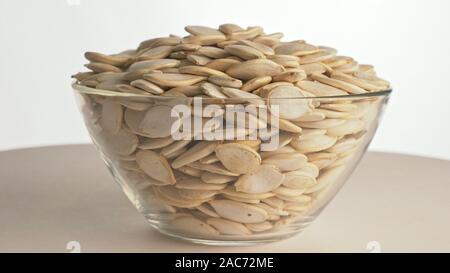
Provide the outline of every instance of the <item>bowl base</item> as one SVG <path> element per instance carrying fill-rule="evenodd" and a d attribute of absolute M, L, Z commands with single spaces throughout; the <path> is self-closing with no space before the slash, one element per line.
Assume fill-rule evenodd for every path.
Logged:
<path fill-rule="evenodd" d="M 247 246 L 265 244 L 275 242 L 289 238 L 300 233 L 311 223 L 314 218 L 308 217 L 301 218 L 287 225 L 275 230 L 250 235 L 203 235 L 188 233 L 174 229 L 165 221 L 157 220 L 153 218 L 149 218 L 147 214 L 147 219 L 151 226 L 156 229 L 160 233 L 173 238 L 184 241 L 197 244 L 216 246 Z"/>

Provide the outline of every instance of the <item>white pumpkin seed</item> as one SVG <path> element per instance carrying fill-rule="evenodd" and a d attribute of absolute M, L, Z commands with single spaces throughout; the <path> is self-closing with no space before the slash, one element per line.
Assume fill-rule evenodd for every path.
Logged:
<path fill-rule="evenodd" d="M 297 137 L 292 140 L 291 144 L 294 148 L 303 153 L 307 153 L 316 152 L 328 149 L 336 143 L 337 139 L 336 137 L 332 137 L 327 135 L 319 135 L 321 136 L 317 136 L 301 139 Z"/>
<path fill-rule="evenodd" d="M 241 88 L 242 91 L 245 91 L 250 92 L 268 84 L 272 81 L 272 77 L 268 76 L 260 76 L 262 77 L 257 77 L 250 80 L 245 83 Z"/>
<path fill-rule="evenodd" d="M 295 120 L 299 118 L 310 111 L 309 100 L 305 99 L 299 88 L 291 86 L 282 85 L 274 88 L 269 92 L 268 99 L 269 109 L 272 109 L 273 107 L 277 107 L 279 111 L 279 117 L 284 119 L 291 120 Z"/>
<path fill-rule="evenodd" d="M 252 47 L 245 45 L 241 45 L 237 44 L 235 45 L 230 45 L 225 47 L 224 50 L 230 54 L 238 57 L 242 59 L 247 60 L 262 58 L 265 58 L 265 55 L 260 51 Z"/>
<path fill-rule="evenodd" d="M 181 216 L 183 217 L 178 217 L 173 220 L 172 219 L 172 223 L 171 227 L 176 230 L 185 233 L 189 234 L 206 235 L 219 235 L 220 233 L 215 229 L 211 226 L 204 222 L 191 216 Z"/>
<path fill-rule="evenodd" d="M 176 181 L 173 173 L 168 162 L 164 157 L 153 151 L 149 150 L 139 150 L 136 155 L 136 161 L 140 168 L 148 175 L 153 178 L 166 184 L 174 184 Z"/>
<path fill-rule="evenodd" d="M 139 125 L 138 130 L 143 133 L 147 136 L 154 138 L 159 138 L 171 136 L 175 132 L 180 128 L 181 124 L 181 118 L 177 115 L 172 116 L 172 108 L 168 106 L 159 105 L 151 108 L 144 115 L 142 120 Z"/>
<path fill-rule="evenodd" d="M 149 73 L 142 76 L 144 79 L 159 85 L 169 87 L 174 87 L 187 86 L 195 84 L 206 79 L 207 78 L 199 76 L 182 74 L 170 73 Z M 183 74 L 184 72 L 179 71 Z"/>
<path fill-rule="evenodd" d="M 218 144 L 217 142 L 207 141 L 205 142 L 200 142 L 196 144 L 192 147 L 189 150 L 178 157 L 172 162 L 172 167 L 176 169 L 187 164 L 192 163 L 213 153 L 215 149 Z"/>
<path fill-rule="evenodd" d="M 236 143 L 229 143 L 227 144 L 222 144 L 218 145 L 215 149 L 215 153 L 218 158 L 225 167 L 229 170 L 234 173 L 245 174 L 251 173 L 257 169 L 261 162 L 259 154 L 252 149 L 245 145 Z"/>
<path fill-rule="evenodd" d="M 102 111 L 100 121 L 101 127 L 105 130 L 109 132 L 114 134 L 118 132 L 121 128 L 122 124 L 123 114 L 122 106 L 119 104 L 113 101 L 109 100 L 105 100 L 102 104 Z"/>
<path fill-rule="evenodd" d="M 262 209 L 252 205 L 246 204 L 239 202 L 228 200 L 213 200 L 209 202 L 214 209 L 218 215 L 224 218 L 241 223 L 258 223 L 263 222 L 267 219 L 268 215 L 266 211 Z"/>
<path fill-rule="evenodd" d="M 239 191 L 252 194 L 259 193 L 264 193 L 269 192 L 277 187 L 283 182 L 284 176 L 275 165 L 265 165 L 263 164 L 256 169 L 253 173 L 243 175 L 239 178 L 235 184 L 236 190 Z"/>
<path fill-rule="evenodd" d="M 284 153 L 282 154 L 276 154 L 264 159 L 263 164 L 266 164 L 276 166 L 279 170 L 283 172 L 286 171 L 292 171 L 300 169 L 306 162 L 308 158 L 304 155 L 299 153 Z"/>
<path fill-rule="evenodd" d="M 226 71 L 226 73 L 235 78 L 243 80 L 250 80 L 257 77 L 266 76 L 273 76 L 278 74 L 283 71 L 283 67 L 280 65 L 270 60 L 266 59 L 255 59 L 236 64 L 230 67 Z"/>
<path fill-rule="evenodd" d="M 240 223 L 220 218 L 210 218 L 205 222 L 210 225 L 212 226 L 222 234 L 229 235 L 250 235 L 251 231 L 244 225 Z"/>
<path fill-rule="evenodd" d="M 201 176 L 202 181 L 206 183 L 215 184 L 223 184 L 236 180 L 236 177 L 213 173 L 207 172 L 203 172 Z"/>

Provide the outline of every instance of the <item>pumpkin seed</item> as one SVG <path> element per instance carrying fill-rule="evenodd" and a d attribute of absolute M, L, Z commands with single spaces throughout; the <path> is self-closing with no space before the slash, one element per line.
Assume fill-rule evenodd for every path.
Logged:
<path fill-rule="evenodd" d="M 303 153 L 307 153 L 316 152 L 328 149 L 336 143 L 337 139 L 336 137 L 332 137 L 327 135 L 319 135 L 321 136 L 308 137 L 310 138 L 302 139 L 300 140 L 298 137 L 293 139 L 291 143 L 292 146 L 299 151 Z"/>
<path fill-rule="evenodd" d="M 209 97 L 216 98 L 222 98 L 224 99 L 229 98 L 222 92 L 220 87 L 214 84 L 208 82 L 204 82 L 200 87 L 200 88 L 204 94 L 208 95 Z"/>
<path fill-rule="evenodd" d="M 151 60 L 139 61 L 132 64 L 128 69 L 129 72 L 137 71 L 141 72 L 142 71 L 149 72 L 155 70 L 166 68 L 170 68 L 175 67 L 179 65 L 179 61 L 178 60 L 168 59 L 158 59 L 154 60 Z"/>
<path fill-rule="evenodd" d="M 344 91 L 328 85 L 317 82 L 309 81 L 300 81 L 295 84 L 302 89 L 315 95 L 320 97 L 325 96 L 336 96 L 345 95 L 348 93 Z"/>
<path fill-rule="evenodd" d="M 289 68 L 291 69 L 287 69 L 283 72 L 273 77 L 273 81 L 277 82 L 279 81 L 295 83 L 302 80 L 306 79 L 307 75 L 306 75 L 305 71 L 304 71 L 300 69 L 295 69 Z"/>
<path fill-rule="evenodd" d="M 256 37 L 262 33 L 263 31 L 263 29 L 261 27 L 257 26 L 253 27 L 249 27 L 245 30 L 243 30 L 235 31 L 229 34 L 228 37 L 229 40 L 250 40 Z"/>
<path fill-rule="evenodd" d="M 267 198 L 273 197 L 275 193 L 270 192 L 260 193 L 247 193 L 239 191 L 238 192 L 234 186 L 230 186 L 221 191 L 221 193 L 227 196 L 230 196 L 243 199 L 260 200 Z"/>
<path fill-rule="evenodd" d="M 309 173 L 305 171 L 301 170 L 296 170 L 298 171 L 293 171 L 285 173 L 284 172 L 285 178 L 282 183 L 284 186 L 289 188 L 296 189 L 302 189 L 313 186 L 317 183 L 315 177 L 313 176 Z"/>
<path fill-rule="evenodd" d="M 261 232 L 272 229 L 273 227 L 271 223 L 266 221 L 261 223 L 246 224 L 245 226 L 250 230 L 256 232 Z"/>
<path fill-rule="evenodd" d="M 169 56 L 171 53 L 174 47 L 172 46 L 166 45 L 162 45 L 164 46 L 160 46 L 153 48 L 151 48 L 143 52 L 137 57 L 137 61 L 141 61 L 155 59 L 163 59 Z"/>
<path fill-rule="evenodd" d="M 365 123 L 358 119 L 350 119 L 339 125 L 327 129 L 327 134 L 331 136 L 342 136 L 350 134 L 357 133 L 362 130 L 364 129 L 364 127 Z"/>
<path fill-rule="evenodd" d="M 160 153 L 162 155 L 165 157 L 167 157 L 172 154 L 184 148 L 191 143 L 191 140 L 181 140 L 179 141 L 173 142 L 173 143 L 163 148 L 162 149 Z"/>
<path fill-rule="evenodd" d="M 329 78 L 326 76 L 319 74 L 313 74 L 312 73 L 311 78 L 322 83 L 341 89 L 346 91 L 352 94 L 357 94 L 368 93 L 365 90 L 355 85 L 342 81 L 331 78 Z"/>
<path fill-rule="evenodd" d="M 262 77 L 257 77 L 250 80 L 245 83 L 241 88 L 241 90 L 245 91 L 250 92 L 268 84 L 272 81 L 272 77 L 268 76 L 260 76 Z"/>
<path fill-rule="evenodd" d="M 245 45 L 241 45 L 237 44 L 235 45 L 230 45 L 225 47 L 224 50 L 230 54 L 238 57 L 242 59 L 247 60 L 262 58 L 265 58 L 265 54 L 260 51 L 252 47 Z"/>
<path fill-rule="evenodd" d="M 205 65 L 211 61 L 211 59 L 207 57 L 203 56 L 193 55 L 195 54 L 191 54 L 187 56 L 187 60 L 188 60 L 192 63 L 196 65 L 200 65 L 201 66 Z"/>
<path fill-rule="evenodd" d="M 118 54 L 112 55 L 106 55 L 101 53 L 95 52 L 86 52 L 84 55 L 86 59 L 93 63 L 102 63 L 107 64 L 118 67 L 122 66 L 128 62 L 130 58 L 129 56 L 125 55 Z"/>
<path fill-rule="evenodd" d="M 208 224 L 194 217 L 190 216 L 181 216 L 183 217 L 178 217 L 173 220 L 172 221 L 172 225 L 171 225 L 174 229 L 188 234 L 207 235 L 219 235 L 219 231 L 218 231 Z"/>
<path fill-rule="evenodd" d="M 212 83 L 222 87 L 239 88 L 242 86 L 242 81 L 230 77 L 216 76 L 210 76 L 208 79 L 208 81 Z"/>
<path fill-rule="evenodd" d="M 276 154 L 264 159 L 263 164 L 267 164 L 275 166 L 282 172 L 287 171 L 292 171 L 300 169 L 306 162 L 308 158 L 304 155 L 299 153 L 284 153 L 282 154 Z"/>
<path fill-rule="evenodd" d="M 283 67 L 280 65 L 270 60 L 266 59 L 255 59 L 236 64 L 230 67 L 226 71 L 226 73 L 235 78 L 243 80 L 250 80 L 257 77 L 266 76 L 273 76 L 278 74 L 283 71 Z"/>
<path fill-rule="evenodd" d="M 116 134 L 108 133 L 104 133 L 102 136 L 102 140 L 104 141 L 106 149 L 110 149 L 116 154 L 124 156 L 132 154 L 136 149 L 138 145 L 138 140 L 137 136 L 121 128 Z"/>
<path fill-rule="evenodd" d="M 216 44 L 225 40 L 227 39 L 223 33 L 216 33 L 218 34 L 199 35 L 195 35 L 189 36 L 183 39 L 184 44 L 185 43 L 189 43 L 201 45 L 211 45 Z"/>
<path fill-rule="evenodd" d="M 103 63 L 92 62 L 92 63 L 87 64 L 84 66 L 96 73 L 109 72 L 114 72 L 118 73 L 123 71 L 119 68 L 115 66 L 109 64 Z"/>
<path fill-rule="evenodd" d="M 215 184 L 223 184 L 236 180 L 236 177 L 213 173 L 207 172 L 203 172 L 201 176 L 202 181 L 206 183 Z"/>
<path fill-rule="evenodd" d="M 130 83 L 131 86 L 144 90 L 148 92 L 156 95 L 164 93 L 164 91 L 161 87 L 143 79 L 137 79 L 139 80 L 135 80 Z"/>
<path fill-rule="evenodd" d="M 230 143 L 226 144 L 222 144 L 218 145 L 215 149 L 215 153 L 223 165 L 229 170 L 234 173 L 245 174 L 251 173 L 257 169 L 261 162 L 259 154 L 252 149 L 245 145 L 236 143 Z"/>
<path fill-rule="evenodd" d="M 149 109 L 144 115 L 142 120 L 139 125 L 138 130 L 146 135 L 146 136 L 154 138 L 158 138 L 171 136 L 173 132 L 177 131 L 181 125 L 181 120 L 179 116 L 172 116 L 172 108 L 168 106 L 161 105 L 157 105 Z"/>
<path fill-rule="evenodd" d="M 179 69 L 180 73 L 189 74 L 195 75 L 208 77 L 213 75 L 226 77 L 229 76 L 220 71 L 212 69 L 207 67 L 199 66 L 195 66 L 191 65 L 193 66 L 184 66 L 180 68 Z"/>
<path fill-rule="evenodd" d="M 231 24 L 227 23 L 229 24 L 223 24 L 219 26 L 219 30 L 222 32 L 226 34 L 230 34 L 234 32 L 240 31 L 244 30 L 241 27 L 235 24 Z"/>
<path fill-rule="evenodd" d="M 327 70 L 326 66 L 321 63 L 312 63 L 308 64 L 304 64 L 299 66 L 299 69 L 301 69 L 305 71 L 305 72 L 308 76 L 314 74 L 322 74 L 326 72 Z"/>
<path fill-rule="evenodd" d="M 208 203 L 204 203 L 197 207 L 196 208 L 196 209 L 211 217 L 216 217 L 218 218 L 219 216 L 214 210 Z"/>
<path fill-rule="evenodd" d="M 166 184 L 174 184 L 176 181 L 173 173 L 168 162 L 164 157 L 153 151 L 149 150 L 139 150 L 136 155 L 136 161 L 140 168 L 149 176 L 153 178 Z"/>
<path fill-rule="evenodd" d="M 180 189 L 199 190 L 221 190 L 225 188 L 227 186 L 224 184 L 217 184 L 205 183 L 201 180 L 197 178 L 185 178 L 183 179 L 178 179 L 176 185 L 175 183 L 175 187 Z"/>
<path fill-rule="evenodd" d="M 353 77 L 340 72 L 334 72 L 331 74 L 331 78 L 349 83 L 357 86 L 363 89 L 370 91 L 379 91 L 384 89 L 384 87 L 382 86 L 377 86 L 373 84 L 359 78 Z"/>
<path fill-rule="evenodd" d="M 109 100 L 105 100 L 102 104 L 102 111 L 100 121 L 101 127 L 105 130 L 109 132 L 114 134 L 118 132 L 121 128 L 122 124 L 123 114 L 122 106 L 119 104 L 113 101 Z"/>
<path fill-rule="evenodd" d="M 154 83 L 162 86 L 173 87 L 187 86 L 192 85 L 201 81 L 205 80 L 206 78 L 204 77 L 192 75 L 181 74 L 171 73 L 150 73 L 142 75 L 144 79 Z M 184 72 L 179 71 L 183 74 Z"/>
<path fill-rule="evenodd" d="M 231 235 L 250 235 L 252 232 L 244 225 L 240 223 L 220 218 L 210 218 L 205 222 L 210 225 L 214 227 L 216 229 L 222 234 Z"/>
<path fill-rule="evenodd" d="M 223 59 L 219 59 L 213 60 L 206 65 L 206 67 L 210 68 L 215 70 L 224 72 L 225 71 L 232 66 L 237 64 L 241 63 L 241 61 L 233 59 L 225 58 L 221 58 Z"/>
<path fill-rule="evenodd" d="M 311 110 L 308 103 L 309 99 L 305 99 L 299 88 L 291 86 L 282 85 L 274 88 L 269 92 L 268 99 L 269 109 L 272 109 L 274 107 L 278 107 L 279 113 L 279 117 L 285 119 L 290 120 L 294 120 L 299 118 Z"/>
<path fill-rule="evenodd" d="M 196 51 L 196 54 L 202 55 L 213 59 L 217 59 L 229 57 L 230 55 L 228 52 L 223 49 L 215 47 L 209 46 L 203 46 Z"/>
<path fill-rule="evenodd" d="M 275 53 L 278 54 L 285 55 L 302 56 L 316 53 L 321 51 L 318 47 L 305 43 L 292 42 L 288 43 L 282 44 L 276 47 L 275 48 Z"/>
<path fill-rule="evenodd" d="M 189 150 L 178 157 L 172 162 L 172 167 L 176 169 L 180 167 L 196 161 L 209 155 L 214 152 L 215 149 L 218 143 L 216 142 L 207 141 L 203 142 L 200 142 L 196 144 L 192 147 Z"/>
<path fill-rule="evenodd" d="M 263 222 L 267 219 L 268 215 L 266 211 L 262 209 L 252 205 L 246 204 L 239 202 L 228 200 L 213 200 L 208 203 L 214 208 L 214 209 L 218 215 L 226 219 L 234 221 L 241 223 L 258 223 Z"/>
<path fill-rule="evenodd" d="M 216 29 L 204 26 L 186 26 L 185 29 L 187 32 L 193 35 L 224 35 L 223 33 Z"/>
<path fill-rule="evenodd" d="M 323 119 L 325 120 L 306 122 L 296 122 L 301 126 L 306 128 L 319 129 L 329 129 L 343 124 L 347 121 L 343 119 Z"/>
<path fill-rule="evenodd" d="M 252 194 L 263 193 L 269 192 L 278 187 L 282 182 L 285 176 L 280 172 L 276 166 L 272 165 L 265 165 L 263 164 L 251 173 L 243 175 L 239 178 L 235 184 L 236 190 L 239 191 Z"/>
<path fill-rule="evenodd" d="M 310 54 L 300 57 L 299 63 L 302 64 L 308 64 L 312 63 L 321 62 L 325 61 L 335 56 L 336 54 L 336 52 L 327 50 L 322 50 L 319 52 L 317 52 L 313 54 Z"/>

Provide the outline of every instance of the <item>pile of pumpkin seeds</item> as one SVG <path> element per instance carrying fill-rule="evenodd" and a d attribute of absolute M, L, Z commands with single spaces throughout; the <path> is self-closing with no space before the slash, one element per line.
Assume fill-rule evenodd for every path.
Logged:
<path fill-rule="evenodd" d="M 371 65 L 360 64 L 351 57 L 339 56 L 334 48 L 313 45 L 301 40 L 282 42 L 283 33 L 266 34 L 261 27 L 243 28 L 234 24 L 223 24 L 217 29 L 201 26 L 187 26 L 188 37 L 171 36 L 144 40 L 137 48 L 110 55 L 94 52 L 86 52 L 88 72 L 81 72 L 73 76 L 80 86 L 126 94 L 146 95 L 133 100 L 119 95 L 83 94 L 83 113 L 90 133 L 125 181 L 124 187 L 135 195 L 141 205 L 154 214 L 170 215 L 167 227 L 181 233 L 203 237 L 214 236 L 255 236 L 284 228 L 293 221 L 305 217 L 312 208 L 324 203 L 320 196 L 329 186 L 341 180 L 351 158 L 362 151 L 382 103 L 381 98 L 374 96 L 323 98 L 329 96 L 342 96 L 352 94 L 363 94 L 390 89 L 390 83 L 378 77 Z M 174 140 L 171 135 L 171 128 L 178 120 L 170 115 L 171 107 L 179 101 L 188 104 L 192 97 L 201 97 L 226 108 L 235 104 L 255 103 L 269 107 L 275 104 L 279 106 L 279 145 L 275 151 L 263 151 L 259 148 L 265 139 L 212 141 L 202 140 Z M 258 120 L 264 127 L 268 121 Z"/>

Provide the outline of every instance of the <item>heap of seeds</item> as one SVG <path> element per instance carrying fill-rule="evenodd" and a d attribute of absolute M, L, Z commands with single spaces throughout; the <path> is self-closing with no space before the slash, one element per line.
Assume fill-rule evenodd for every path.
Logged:
<path fill-rule="evenodd" d="M 364 138 L 379 110 L 380 101 L 375 98 L 319 99 L 313 97 L 361 94 L 389 89 L 389 82 L 378 77 L 371 65 L 360 64 L 351 57 L 339 56 L 334 48 L 311 45 L 302 40 L 284 42 L 282 33 L 265 34 L 261 27 L 249 27 L 245 29 L 233 24 L 224 24 L 217 29 L 201 26 L 189 26 L 184 29 L 190 34 L 186 37 L 170 36 L 143 41 L 137 48 L 110 55 L 86 51 L 89 72 L 81 72 L 73 76 L 80 85 L 103 90 L 146 95 L 157 98 L 161 96 L 182 98 L 195 97 L 213 98 L 220 102 L 229 99 L 245 102 L 257 100 L 269 108 L 274 104 L 279 105 L 279 147 L 273 151 L 261 151 L 260 146 L 264 139 L 211 141 L 197 140 L 173 140 L 170 129 L 178 120 L 170 115 L 171 104 L 127 100 L 122 97 L 91 95 L 84 96 L 87 111 L 83 111 L 90 132 L 113 163 L 130 188 L 150 211 L 173 215 L 170 226 L 176 231 L 204 236 L 261 234 L 284 226 L 289 222 L 307 214 L 320 192 L 338 179 L 350 158 L 362 149 Z M 258 120 L 263 128 L 268 121 Z M 311 100 L 299 99 L 310 96 Z"/>

